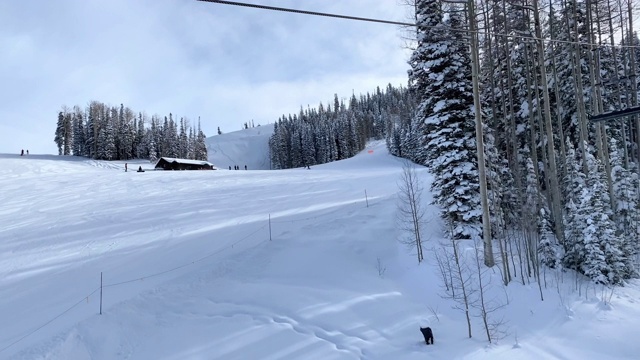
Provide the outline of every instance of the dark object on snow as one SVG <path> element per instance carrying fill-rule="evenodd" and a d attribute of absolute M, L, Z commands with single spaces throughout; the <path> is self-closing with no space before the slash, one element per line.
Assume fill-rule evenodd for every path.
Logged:
<path fill-rule="evenodd" d="M 22 149 L 21 152 L 21 156 L 24 156 L 24 149 Z"/>
<path fill-rule="evenodd" d="M 424 328 L 420 327 L 420 330 L 424 338 L 427 345 L 432 344 L 434 344 L 434 341 L 432 329 L 429 327 Z"/>
<path fill-rule="evenodd" d="M 229 170 L 231 170 L 231 166 L 229 166 Z"/>
<path fill-rule="evenodd" d="M 140 165 L 139 168 L 137 171 L 138 172 L 145 172 Z"/>
<path fill-rule="evenodd" d="M 247 170 L 247 165 L 244 166 L 245 170 Z"/>

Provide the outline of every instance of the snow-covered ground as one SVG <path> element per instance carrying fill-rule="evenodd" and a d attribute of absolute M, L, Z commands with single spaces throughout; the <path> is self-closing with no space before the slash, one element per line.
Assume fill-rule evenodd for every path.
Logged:
<path fill-rule="evenodd" d="M 573 290 L 573 276 L 567 273 L 559 287 L 550 273 L 542 302 L 537 284 L 520 285 L 516 280 L 504 289 L 496 284 L 491 295 L 509 296 L 509 304 L 503 311 L 508 335 L 497 344 L 487 345 L 479 319 L 473 319 L 474 338 L 467 339 L 465 315 L 441 297 L 439 276 L 431 251 L 421 266 L 399 241 L 395 225 L 397 183 L 403 162 L 389 155 L 382 143 L 374 143 L 355 158 L 314 167 L 310 170 L 253 171 L 265 167 L 247 160 L 248 171 L 124 172 L 123 162 L 99 162 L 74 157 L 0 155 L 0 359 L 640 359 L 640 284 L 615 289 L 610 304 L 603 304 L 601 293 L 582 285 L 581 294 Z M 266 148 L 253 143 L 266 141 L 253 133 L 255 129 L 220 136 L 218 151 L 244 167 L 242 159 L 260 159 L 255 153 Z M 423 345 L 418 327 L 428 323 L 435 332 L 435 346 Z M 442 235 L 436 219 L 427 226 L 426 239 L 430 248 Z M 243 138 L 243 133 L 255 138 L 240 146 L 223 138 Z M 229 166 L 213 156 L 209 139 L 210 158 L 220 169 Z M 431 177 L 422 169 L 418 171 L 427 183 Z M 437 218 L 436 209 L 429 207 L 429 216 Z M 102 315 L 99 315 L 102 273 Z M 152 168 L 148 162 L 129 162 Z"/>

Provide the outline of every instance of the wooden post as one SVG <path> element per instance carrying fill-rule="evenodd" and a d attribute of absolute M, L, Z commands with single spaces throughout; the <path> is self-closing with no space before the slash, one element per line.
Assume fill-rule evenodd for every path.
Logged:
<path fill-rule="evenodd" d="M 367 192 L 365 188 L 365 195 L 366 205 L 367 209 L 369 207 L 368 202 Z"/>
<path fill-rule="evenodd" d="M 101 271 L 101 277 L 100 294 L 100 315 L 102 315 L 102 310 L 103 286 L 103 274 Z"/>

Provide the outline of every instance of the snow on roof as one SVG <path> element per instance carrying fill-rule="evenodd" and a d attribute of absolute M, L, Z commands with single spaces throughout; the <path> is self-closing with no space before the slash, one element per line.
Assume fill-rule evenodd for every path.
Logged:
<path fill-rule="evenodd" d="M 214 166 L 212 163 L 205 161 L 186 159 L 173 158 L 165 157 L 161 157 L 156 164 L 156 165 L 163 159 L 168 162 L 175 162 L 184 164 L 203 165 L 208 165 L 213 167 Z"/>

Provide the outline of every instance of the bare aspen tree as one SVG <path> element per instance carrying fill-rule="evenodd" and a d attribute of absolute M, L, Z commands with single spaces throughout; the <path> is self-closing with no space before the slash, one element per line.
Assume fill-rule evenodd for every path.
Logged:
<path fill-rule="evenodd" d="M 490 95 L 490 99 L 491 113 L 495 120 L 496 114 L 498 113 L 496 96 L 495 92 L 496 86 L 496 82 L 493 71 L 495 67 L 493 56 L 493 47 L 492 36 L 489 34 L 485 34 L 487 51 L 486 56 L 489 63 L 489 82 L 491 90 Z M 503 267 L 503 281 L 507 284 L 511 281 L 506 252 L 506 238 L 503 229 L 493 229 L 498 234 L 502 233 L 502 236 L 498 236 L 498 240 L 501 263 Z M 512 116 L 508 116 L 512 123 L 504 127 L 509 130 L 510 140 L 507 147 L 508 150 L 514 150 L 511 152 L 507 151 L 507 158 L 510 164 L 514 164 L 513 162 L 516 156 L 516 150 L 515 146 L 516 142 L 514 121 Z M 485 28 L 485 32 L 490 31 L 487 26 L 490 22 L 488 17 L 490 12 L 488 4 L 486 1 L 483 12 Z M 517 184 L 519 181 L 518 166 L 513 166 Z M 495 202 L 496 193 L 492 192 L 493 201 Z M 503 114 L 506 113 L 504 101 L 503 104 Z M 503 138 L 507 138 L 507 134 L 503 134 Z"/>
<path fill-rule="evenodd" d="M 536 41 L 543 97 L 545 125 L 547 140 L 548 162 L 549 167 L 547 176 L 549 177 L 551 187 L 549 190 L 553 210 L 552 215 L 555 221 L 555 228 L 556 238 L 560 239 L 564 238 L 562 218 L 562 210 L 559 190 L 558 175 L 556 161 L 551 113 L 549 99 L 548 83 L 544 63 L 544 51 L 542 39 L 542 31 L 539 17 L 538 0 L 533 0 L 532 2 L 536 37 L 539 39 Z"/>
<path fill-rule="evenodd" d="M 452 271 L 453 273 L 451 258 L 447 252 L 445 246 L 441 243 L 439 248 L 434 248 L 433 252 L 440 274 L 442 278 L 445 291 L 447 293 L 451 291 L 453 296 L 455 296 L 455 290 L 453 286 Z"/>
<path fill-rule="evenodd" d="M 589 45 L 587 55 L 590 70 L 589 75 L 591 86 L 591 94 L 592 106 L 591 111 L 592 115 L 603 113 L 602 93 L 601 86 L 602 80 L 600 77 L 601 70 L 599 52 L 600 50 L 595 48 L 595 40 L 594 30 L 600 34 L 599 23 L 594 23 L 594 17 L 591 0 L 586 0 L 586 7 L 587 15 L 586 19 L 588 28 L 592 30 L 588 32 Z M 611 207 L 615 209 L 615 197 L 613 193 L 613 189 L 611 175 L 611 168 L 609 160 L 607 145 L 606 134 L 603 123 L 599 123 L 595 125 L 596 135 L 596 144 L 598 157 L 603 163 L 606 169 L 605 173 L 610 197 Z M 599 45 L 602 46 L 602 40 L 600 36 Z M 597 30 L 592 28 L 595 25 L 599 26 Z"/>
<path fill-rule="evenodd" d="M 418 34 L 418 30 L 417 26 L 406 26 L 402 25 L 400 29 L 401 29 L 401 34 L 400 36 L 404 43 L 403 47 L 412 51 L 414 51 L 416 47 L 415 45 Z M 407 9 L 407 14 L 405 15 L 408 21 L 414 23 L 418 22 L 417 16 L 418 12 L 416 7 L 418 0 L 400 0 L 399 4 Z"/>
<path fill-rule="evenodd" d="M 468 337 L 472 338 L 472 332 L 470 311 L 471 303 L 471 297 L 474 293 L 472 285 L 472 279 L 467 268 L 464 264 L 459 251 L 457 241 L 452 240 L 451 246 L 452 248 L 455 262 L 454 273 L 452 276 L 454 280 L 453 286 L 458 290 L 457 294 L 451 297 L 457 302 L 455 308 L 464 311 L 467 321 Z"/>
<path fill-rule="evenodd" d="M 637 81 L 636 79 L 637 73 L 636 68 L 637 68 L 635 52 L 635 48 L 629 48 L 628 53 L 630 57 L 629 65 L 630 63 L 630 75 L 631 91 L 632 103 L 633 107 L 638 106 Z M 633 40 L 633 12 L 632 1 L 628 0 L 628 15 L 629 29 L 628 31 L 629 45 L 634 45 Z M 634 115 L 633 117 L 635 121 L 636 130 L 637 132 L 636 139 L 637 157 L 639 163 L 640 161 L 640 117 Z"/>
<path fill-rule="evenodd" d="M 477 24 L 477 20 L 475 14 L 475 4 L 473 0 L 469 0 L 467 4 L 467 9 L 469 13 L 469 23 L 470 51 L 471 55 L 475 122 L 476 128 L 476 142 L 481 203 L 482 207 L 482 223 L 484 250 L 484 262 L 487 267 L 493 267 L 495 263 L 492 244 L 491 227 L 487 194 L 487 189 L 485 165 L 485 156 L 482 119 L 481 102 L 479 95 L 479 58 Z"/>
<path fill-rule="evenodd" d="M 492 269 L 482 268 L 482 261 L 480 253 L 480 243 L 476 240 L 473 245 L 474 257 L 474 262 L 477 279 L 477 284 L 476 289 L 477 299 L 471 302 L 471 305 L 479 311 L 478 315 L 482 320 L 487 340 L 491 343 L 505 336 L 504 328 L 505 324 L 504 318 L 494 318 L 498 311 L 506 306 L 506 302 L 502 302 L 495 297 L 489 298 L 491 283 L 491 277 L 485 274 Z"/>
<path fill-rule="evenodd" d="M 473 273 L 469 268 L 466 263 L 463 256 L 461 256 L 457 240 L 443 241 L 439 243 L 439 248 L 433 252 L 437 254 L 436 258 L 444 283 L 443 287 L 445 290 L 441 297 L 446 299 L 450 299 L 454 301 L 453 309 L 464 311 L 467 322 L 467 334 L 470 339 L 472 336 L 471 311 L 471 299 L 474 295 L 473 284 Z"/>
<path fill-rule="evenodd" d="M 580 132 L 579 130 L 580 148 L 583 155 L 587 152 L 584 146 L 587 140 L 587 127 L 586 106 L 584 100 L 584 94 L 582 80 L 581 64 L 580 53 L 581 49 L 578 43 L 580 40 L 577 25 L 574 25 L 575 27 L 574 39 L 575 43 L 574 47 L 572 68 L 573 70 L 573 79 L 576 92 L 577 107 L 579 118 Z M 586 157 L 583 156 L 582 166 L 584 174 L 588 174 L 588 167 L 586 161 Z M 573 0 L 573 13 L 574 19 L 578 19 L 577 12 L 577 4 L 576 0 Z M 572 32 L 571 23 L 570 25 L 568 16 L 566 20 L 566 26 L 570 34 Z"/>
<path fill-rule="evenodd" d="M 615 30 L 613 21 L 615 9 L 611 4 L 611 0 L 607 0 L 607 9 L 610 15 L 607 20 L 609 34 L 609 38 L 613 59 L 619 59 L 619 58 L 615 44 L 615 37 L 614 39 Z M 623 108 L 621 85 L 620 77 L 618 71 L 613 71 L 610 79 L 614 84 L 614 97 L 616 104 L 619 109 Z M 622 135 L 622 148 L 624 152 L 624 165 L 625 169 L 629 169 L 629 157 L 627 141 L 627 136 L 624 121 L 620 121 L 619 124 Z M 620 23 L 623 24 L 624 22 L 621 11 L 615 15 L 620 16 Z M 624 32 L 621 37 L 624 38 Z"/>
<path fill-rule="evenodd" d="M 422 239 L 421 234 L 421 228 L 425 219 L 425 210 L 421 203 L 423 191 L 423 185 L 417 174 L 416 167 L 412 162 L 404 161 L 401 177 L 398 183 L 399 190 L 397 208 L 397 222 L 400 230 L 410 233 L 408 237 L 402 236 L 400 242 L 415 250 L 419 264 L 424 260 Z"/>
<path fill-rule="evenodd" d="M 559 176 L 562 178 L 566 172 L 565 166 L 566 162 L 566 155 L 564 131 L 562 121 L 562 105 L 560 97 L 559 83 L 557 74 L 556 53 L 557 44 L 549 44 L 552 48 L 551 53 L 552 58 L 551 61 L 551 66 L 554 85 L 556 108 L 556 116 L 560 145 L 560 157 L 561 167 Z M 549 6 L 550 10 L 549 19 L 551 37 L 555 38 L 555 29 L 553 26 L 554 8 L 551 0 Z"/>

